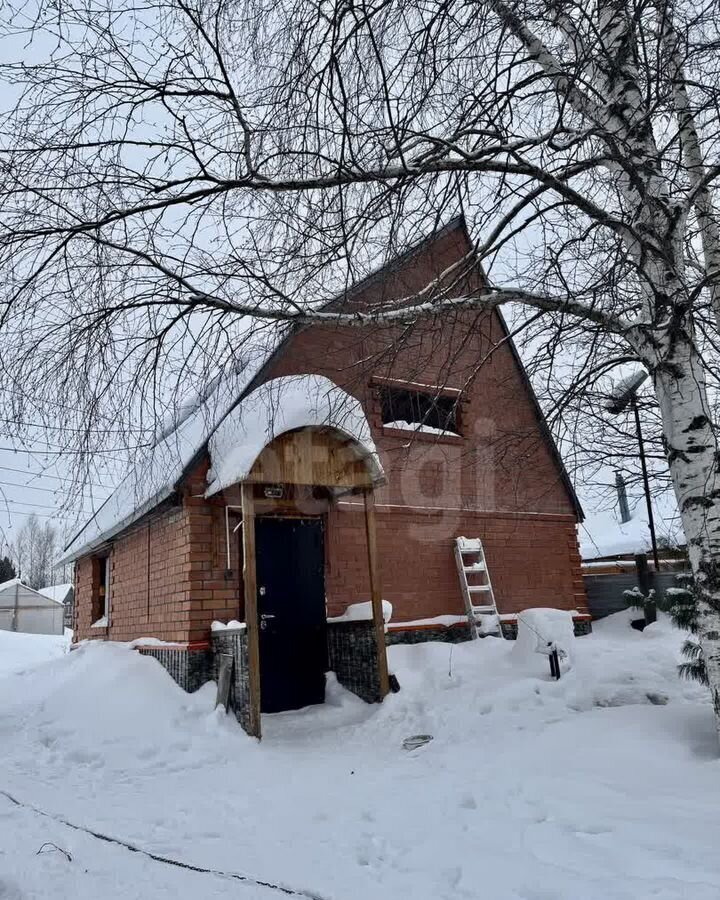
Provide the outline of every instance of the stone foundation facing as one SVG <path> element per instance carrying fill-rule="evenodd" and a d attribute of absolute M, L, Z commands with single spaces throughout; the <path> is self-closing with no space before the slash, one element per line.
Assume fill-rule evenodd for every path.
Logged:
<path fill-rule="evenodd" d="M 327 636 L 329 668 L 334 671 L 339 683 L 365 701 L 371 703 L 381 701 L 377 654 L 374 627 L 371 621 L 351 621 L 338 623 L 327 623 Z"/>
<path fill-rule="evenodd" d="M 238 721 L 246 732 L 250 734 L 250 716 L 249 712 L 250 700 L 248 655 L 248 640 L 246 628 L 240 629 L 226 629 L 212 632 L 212 643 L 214 663 L 212 677 L 217 682 L 221 658 L 224 654 L 230 656 L 233 661 L 231 684 L 228 702 L 228 711 L 233 711 Z"/>
<path fill-rule="evenodd" d="M 437 641 L 449 643 L 457 643 L 467 641 L 471 639 L 469 623 L 446 626 L 433 627 L 388 629 L 386 636 L 386 645 L 390 646 L 398 644 L 414 644 L 429 641 Z"/>
<path fill-rule="evenodd" d="M 208 681 L 217 681 L 222 657 L 229 656 L 232 660 L 232 674 L 227 711 L 232 711 L 245 731 L 249 731 L 250 724 L 249 707 L 248 642 L 246 628 L 213 631 L 210 644 L 195 648 L 186 646 L 169 647 L 157 646 L 138 647 L 138 652 L 155 658 L 184 690 L 192 693 Z M 334 671 L 340 684 L 367 702 L 380 702 L 380 690 L 374 629 L 371 622 L 327 623 L 329 669 Z"/>
<path fill-rule="evenodd" d="M 574 632 L 575 636 L 584 636 L 592 633 L 592 621 L 589 616 L 586 618 L 574 618 L 573 621 Z M 518 627 L 517 620 L 511 621 L 501 621 L 501 627 L 504 639 L 513 640 L 517 639 Z"/>
<path fill-rule="evenodd" d="M 155 658 L 166 670 L 181 688 L 190 693 L 196 691 L 205 683 L 213 678 L 213 654 L 208 644 L 196 648 L 184 646 L 142 646 L 137 648 L 141 654 Z"/>
<path fill-rule="evenodd" d="M 471 639 L 470 628 L 468 624 L 456 624 L 449 626 L 406 628 L 389 628 L 386 637 L 386 645 L 391 646 L 397 644 L 414 644 L 429 641 L 437 641 L 449 643 L 463 642 Z M 575 635 L 580 637 L 592 633 L 592 620 L 588 618 L 575 618 L 573 622 Z M 503 638 L 514 641 L 517 637 L 518 627 L 516 619 L 500 622 Z"/>

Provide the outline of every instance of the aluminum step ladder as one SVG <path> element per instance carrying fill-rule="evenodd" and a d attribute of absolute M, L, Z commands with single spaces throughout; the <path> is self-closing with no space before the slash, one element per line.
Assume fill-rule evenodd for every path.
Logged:
<path fill-rule="evenodd" d="M 456 537 L 455 541 L 454 552 L 464 602 L 472 639 L 480 637 L 478 628 L 482 626 L 483 634 L 491 632 L 485 630 L 483 619 L 489 616 L 493 617 L 494 630 L 502 636 L 498 613 L 482 542 L 479 538 Z"/>

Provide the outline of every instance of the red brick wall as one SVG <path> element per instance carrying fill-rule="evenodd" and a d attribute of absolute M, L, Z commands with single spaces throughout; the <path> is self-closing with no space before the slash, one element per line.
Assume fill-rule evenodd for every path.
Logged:
<path fill-rule="evenodd" d="M 499 611 L 508 615 L 534 605 L 586 611 L 586 606 L 574 520 L 569 517 L 548 515 L 530 517 L 520 514 L 441 513 L 408 509 L 401 510 L 378 506 L 377 515 L 383 597 L 393 604 L 393 621 L 411 621 L 443 614 L 463 615 L 463 605 L 453 553 L 453 537 L 463 535 L 482 538 Z M 344 501 L 330 516 L 328 530 L 330 556 L 326 580 L 329 615 L 341 615 L 348 603 L 370 599 L 362 505 Z"/>
<path fill-rule="evenodd" d="M 465 311 L 398 327 L 339 328 L 314 326 L 293 336 L 263 377 L 313 373 L 325 375 L 362 401 L 389 482 L 377 491 L 379 539 L 384 596 L 394 604 L 396 622 L 463 612 L 452 552 L 453 536 L 483 537 L 500 611 L 510 613 L 535 604 L 586 610 L 575 529 L 575 513 L 558 466 L 542 434 L 526 385 L 508 344 L 496 344 L 504 333 L 498 316 Z M 239 502 L 236 491 L 205 501 L 207 459 L 190 474 L 177 507 L 154 516 L 112 542 L 112 619 L 109 630 L 90 629 L 91 565 L 86 557 L 77 566 L 77 638 L 108 636 L 121 641 L 148 635 L 173 642 L 207 639 L 211 620 L 243 617 L 238 536 L 231 541 L 231 570 L 227 569 L 224 504 Z M 379 399 L 371 381 L 373 375 L 463 389 L 462 437 L 441 439 L 383 430 Z M 340 613 L 347 604 L 369 597 L 363 514 L 360 509 L 343 502 L 328 514 L 327 590 L 330 615 Z M 350 305 L 367 308 L 381 298 L 411 295 L 468 249 L 461 231 L 453 231 L 403 268 L 356 292 Z M 475 276 L 457 291 L 478 289 Z"/>
<path fill-rule="evenodd" d="M 76 606 L 77 611 L 76 640 L 108 637 L 113 640 L 126 641 L 142 636 L 153 637 L 168 641 L 187 641 L 191 615 L 190 574 L 190 524 L 187 511 L 179 505 L 161 511 L 126 532 L 112 543 L 110 558 L 110 623 L 108 628 L 92 628 L 92 557 L 85 557 L 77 562 L 77 583 Z"/>
<path fill-rule="evenodd" d="M 213 620 L 227 621 L 241 617 L 240 541 L 237 533 L 232 536 L 230 544 L 231 569 L 227 565 L 227 555 L 225 513 L 225 503 L 239 505 L 237 493 L 228 492 L 227 497 L 215 498 L 208 502 L 203 496 L 207 486 L 206 476 L 209 463 L 205 460 L 197 466 L 188 479 L 184 495 L 184 501 L 189 523 L 189 584 L 193 599 L 188 637 L 190 641 L 206 639 L 210 625 Z M 233 518 L 231 529 L 237 524 L 238 518 Z"/>
<path fill-rule="evenodd" d="M 325 375 L 362 402 L 389 481 L 376 500 L 400 505 L 463 506 L 482 510 L 529 511 L 574 515 L 574 511 L 559 468 L 541 431 L 530 394 L 508 343 L 496 345 L 504 334 L 500 319 L 494 314 L 461 311 L 421 321 L 416 326 L 348 328 L 314 326 L 296 335 L 264 374 L 265 379 L 309 372 Z M 463 389 L 462 437 L 443 439 L 416 435 L 410 443 L 407 433 L 382 430 L 380 400 L 370 381 L 373 376 Z M 367 308 L 382 297 L 404 296 L 424 286 L 431 277 L 468 251 L 462 231 L 454 231 L 405 269 L 373 285 L 353 298 L 353 305 Z M 470 292 L 482 287 L 475 276 L 464 287 Z"/>
<path fill-rule="evenodd" d="M 326 376 L 362 401 L 387 477 L 387 485 L 376 491 L 383 594 L 393 604 L 395 621 L 463 613 L 452 548 L 454 536 L 483 537 L 499 610 L 507 614 L 538 604 L 586 611 L 586 600 L 581 576 L 575 511 L 556 460 L 541 431 L 533 401 L 510 346 L 498 342 L 505 332 L 497 315 L 461 312 L 400 329 L 313 327 L 293 337 L 288 347 L 265 374 L 265 378 L 313 372 Z M 375 376 L 463 389 L 460 439 L 408 434 L 383 429 L 379 399 L 371 380 Z M 330 615 L 341 613 L 347 604 L 369 597 L 364 523 L 360 509 L 343 504 L 329 515 L 327 592 Z M 353 298 L 353 304 L 367 308 L 381 297 L 410 295 L 467 249 L 461 232 L 453 232 L 412 266 L 373 285 Z M 479 286 L 476 279 L 466 286 L 472 291 Z"/>
<path fill-rule="evenodd" d="M 236 538 L 231 543 L 231 571 L 227 572 L 224 508 L 225 498 L 207 502 L 203 497 L 206 485 L 207 464 L 201 463 L 189 477 L 176 506 L 160 511 L 113 541 L 110 557 L 111 573 L 111 611 L 109 628 L 92 628 L 93 557 L 84 557 L 76 564 L 76 640 L 107 638 L 125 642 L 140 637 L 151 637 L 173 642 L 206 640 L 212 619 L 226 620 L 238 617 L 240 609 L 239 546 Z"/>

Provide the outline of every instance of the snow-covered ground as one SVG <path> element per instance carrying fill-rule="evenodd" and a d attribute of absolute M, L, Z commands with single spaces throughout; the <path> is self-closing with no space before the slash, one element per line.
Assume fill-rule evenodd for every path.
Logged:
<path fill-rule="evenodd" d="M 0 679 L 7 675 L 24 672 L 38 665 L 68 652 L 72 635 L 72 631 L 66 630 L 65 636 L 15 633 L 0 630 Z M 0 706 L 2 703 L 2 697 L 0 693 Z M 2 691 L 2 682 L 0 682 L 0 691 Z"/>
<path fill-rule="evenodd" d="M 677 680 L 675 664 L 682 636 L 663 620 L 641 634 L 628 628 L 626 613 L 597 624 L 594 636 L 576 641 L 573 668 L 558 682 L 550 681 L 547 657 L 518 658 L 512 643 L 493 638 L 452 647 L 438 643 L 391 648 L 391 664 L 403 688 L 381 706 L 368 706 L 332 684 L 325 706 L 265 718 L 262 745 L 246 737 L 232 718 L 213 711 L 212 685 L 191 696 L 180 691 L 156 662 L 120 646 L 91 646 L 63 656 L 61 647 L 39 638 L 32 659 L 0 678 L 1 788 L 21 802 L 160 855 L 204 868 L 245 874 L 327 900 L 438 900 L 486 897 L 495 900 L 676 900 L 716 900 L 720 895 L 720 757 L 707 695 L 700 687 Z M 101 840 L 0 797 L 0 898 L 30 898 L 184 898 L 262 900 L 287 896 L 272 888 L 179 868 Z M 28 647 L 28 636 L 2 634 L 0 658 L 18 658 L 11 642 Z M 404 737 L 429 732 L 435 740 L 411 753 L 402 748 Z"/>

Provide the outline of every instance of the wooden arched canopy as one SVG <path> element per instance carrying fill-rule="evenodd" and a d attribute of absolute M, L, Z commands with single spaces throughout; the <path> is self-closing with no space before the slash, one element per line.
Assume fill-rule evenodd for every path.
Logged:
<path fill-rule="evenodd" d="M 281 434 L 265 446 L 249 471 L 246 481 L 253 483 L 273 483 L 293 485 L 315 485 L 337 490 L 360 488 L 370 489 L 382 480 L 373 466 L 373 458 L 360 444 L 337 429 L 328 427 L 303 427 Z"/>

